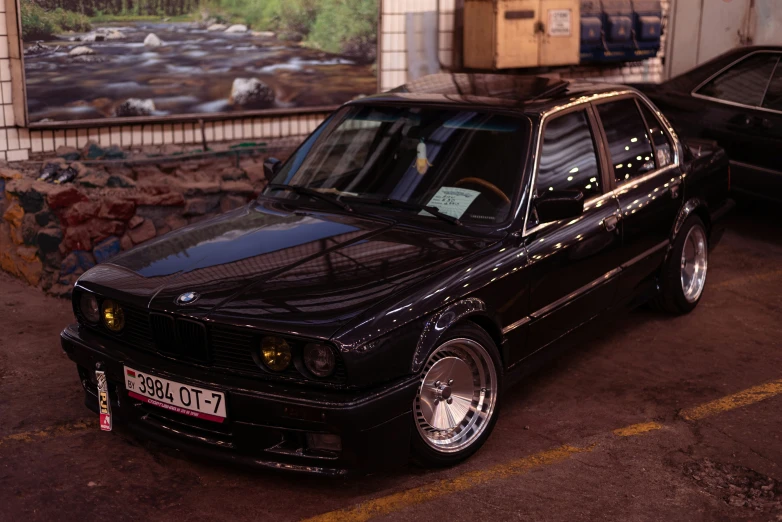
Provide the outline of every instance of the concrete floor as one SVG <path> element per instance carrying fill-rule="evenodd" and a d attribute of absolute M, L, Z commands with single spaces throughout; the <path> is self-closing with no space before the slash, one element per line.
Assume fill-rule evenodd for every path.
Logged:
<path fill-rule="evenodd" d="M 687 317 L 669 318 L 641 308 L 616 319 L 616 327 L 583 344 L 506 395 L 501 417 L 487 445 L 467 462 L 450 470 L 428 471 L 411 467 L 395 473 L 337 480 L 241 470 L 198 459 L 136 439 L 122 431 L 100 433 L 96 417 L 86 410 L 75 369 L 59 348 L 58 332 L 73 318 L 69 302 L 47 297 L 2 274 L 0 283 L 0 520 L 292 520 L 326 514 L 321 520 L 362 520 L 377 515 L 384 519 L 465 520 L 498 519 L 583 521 L 602 520 L 782 520 L 782 211 L 751 204 L 728 217 L 730 228 L 712 254 L 706 291 L 699 307 Z M 754 389 L 745 405 L 736 397 L 717 404 L 704 419 L 686 421 L 680 411 L 766 383 L 763 394 Z"/>

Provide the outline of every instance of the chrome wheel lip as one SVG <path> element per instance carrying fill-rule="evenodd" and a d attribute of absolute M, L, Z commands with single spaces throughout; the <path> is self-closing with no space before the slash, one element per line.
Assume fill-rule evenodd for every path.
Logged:
<path fill-rule="evenodd" d="M 497 400 L 498 387 L 496 367 L 488 351 L 477 341 L 465 338 L 457 338 L 445 342 L 430 355 L 423 369 L 420 384 L 414 402 L 414 413 L 417 430 L 426 444 L 440 453 L 449 454 L 464 450 L 477 441 L 486 429 L 493 416 Z M 465 383 L 468 374 L 472 379 L 472 383 Z M 471 394 L 468 404 L 465 397 Z M 434 398 L 440 398 L 435 405 Z"/>
<path fill-rule="evenodd" d="M 697 225 L 691 228 L 686 235 L 682 251 L 680 276 L 683 294 L 685 299 L 688 303 L 694 303 L 699 299 L 705 286 L 706 277 L 708 269 L 708 245 L 705 232 L 703 228 Z"/>

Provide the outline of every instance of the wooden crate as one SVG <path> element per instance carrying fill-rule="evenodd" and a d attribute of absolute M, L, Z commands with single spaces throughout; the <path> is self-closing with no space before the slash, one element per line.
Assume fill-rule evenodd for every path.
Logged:
<path fill-rule="evenodd" d="M 465 0 L 464 13 L 464 67 L 479 69 L 500 69 L 575 64 L 579 61 L 579 0 Z"/>

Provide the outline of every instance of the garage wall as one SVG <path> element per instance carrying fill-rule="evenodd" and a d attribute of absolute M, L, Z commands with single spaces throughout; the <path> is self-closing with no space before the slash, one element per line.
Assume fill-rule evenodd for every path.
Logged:
<path fill-rule="evenodd" d="M 409 13 L 436 13 L 439 9 L 439 25 L 428 29 L 437 32 L 437 46 L 440 64 L 445 69 L 457 67 L 460 61 L 461 33 L 461 24 L 464 0 L 382 0 L 379 57 L 380 55 L 380 84 L 383 91 L 405 83 L 408 78 L 408 42 L 412 40 L 407 33 L 407 24 L 410 19 Z M 617 66 L 584 67 L 578 66 L 549 69 L 569 78 L 601 78 L 611 82 L 660 82 L 663 78 L 662 49 L 658 57 L 641 62 Z M 669 7 L 669 0 L 662 0 L 664 25 Z M 663 34 L 663 50 L 665 47 L 665 34 Z"/>
<path fill-rule="evenodd" d="M 754 34 L 753 43 L 760 45 L 782 45 L 782 4 L 777 0 L 755 0 L 754 29 Z"/>
<path fill-rule="evenodd" d="M 54 151 L 61 145 L 81 147 L 91 139 L 103 146 L 118 145 L 124 148 L 174 144 L 200 144 L 203 137 L 208 142 L 266 139 L 307 135 L 327 116 L 323 113 L 293 116 L 236 118 L 205 122 L 202 127 L 197 123 L 157 123 L 49 130 L 24 128 L 23 67 L 17 19 L 14 0 L 0 0 L 0 160 L 19 161 L 28 159 L 31 154 Z M 380 8 L 378 85 L 383 91 L 407 82 L 408 76 L 408 44 L 417 45 L 417 39 L 408 37 L 406 24 L 410 14 L 427 14 L 418 24 L 423 36 L 431 32 L 435 33 L 434 45 L 442 68 L 447 70 L 459 63 L 461 11 L 464 0 L 379 0 Z M 615 67 L 571 67 L 555 69 L 566 77 L 600 78 L 610 81 L 622 82 L 661 81 L 663 72 L 661 57 L 642 62 Z M 668 0 L 663 0 L 664 13 L 668 8 Z"/>
<path fill-rule="evenodd" d="M 782 45 L 782 2 L 777 0 L 675 0 L 672 12 L 669 35 L 668 58 L 666 62 L 666 77 L 676 76 L 725 52 L 736 47 L 750 45 Z"/>

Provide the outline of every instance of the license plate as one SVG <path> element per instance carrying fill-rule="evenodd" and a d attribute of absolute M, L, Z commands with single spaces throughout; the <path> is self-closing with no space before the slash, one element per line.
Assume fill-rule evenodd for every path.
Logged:
<path fill-rule="evenodd" d="M 178 383 L 124 366 L 125 380 L 125 386 L 129 396 L 146 403 L 185 415 L 220 423 L 226 419 L 225 397 L 223 393 Z"/>

